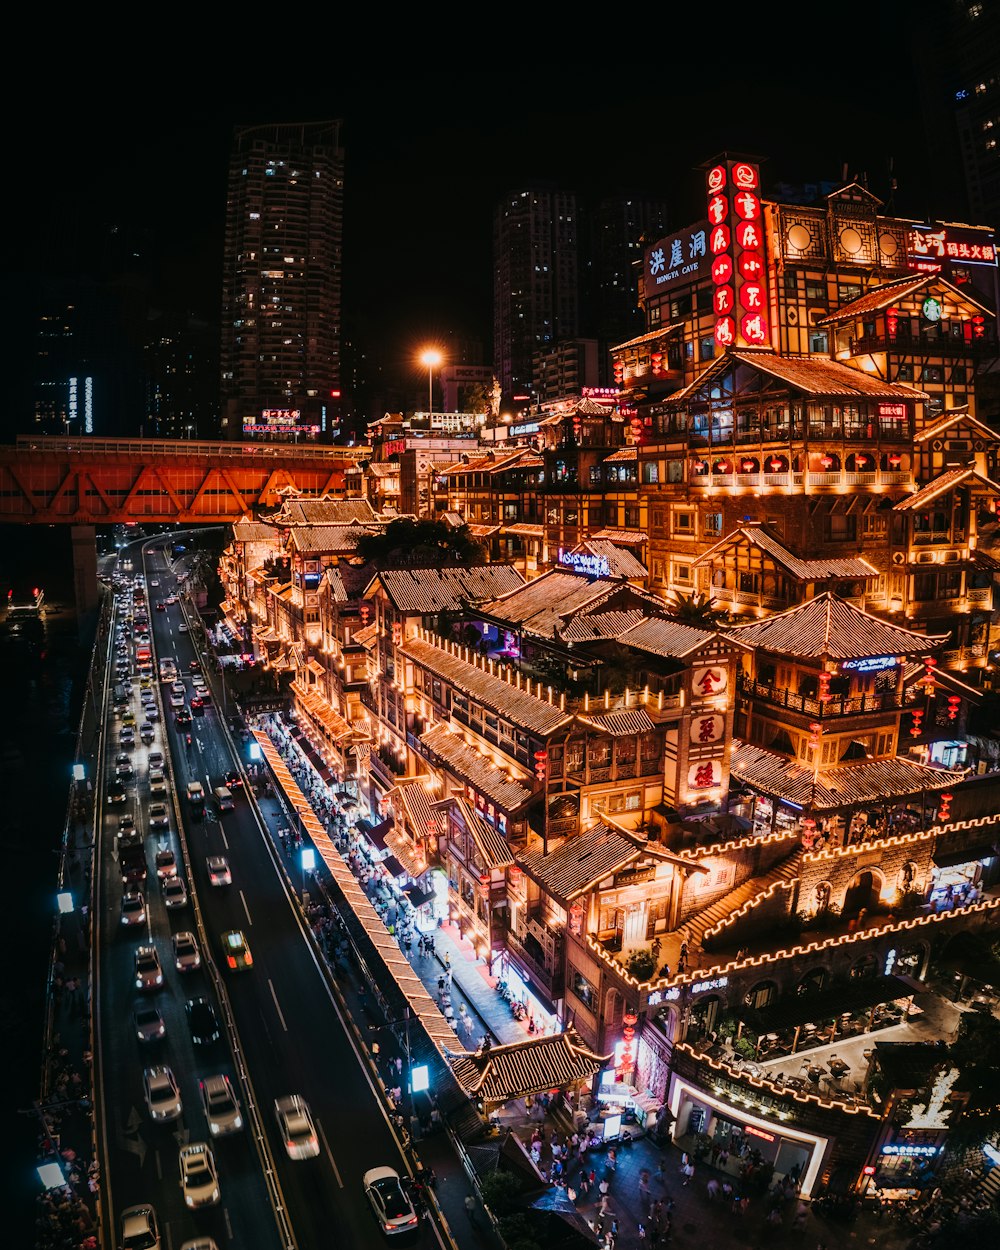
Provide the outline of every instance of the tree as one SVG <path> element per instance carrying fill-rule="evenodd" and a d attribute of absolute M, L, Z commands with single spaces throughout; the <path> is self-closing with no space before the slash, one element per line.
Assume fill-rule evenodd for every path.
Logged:
<path fill-rule="evenodd" d="M 359 540 L 357 550 L 359 556 L 381 568 L 404 567 L 441 567 L 451 565 L 471 565 L 484 563 L 486 551 L 481 544 L 471 537 L 466 525 L 454 527 L 443 521 L 403 517 L 391 522 L 383 533 L 365 535 Z"/>
<path fill-rule="evenodd" d="M 689 594 L 673 591 L 670 595 L 668 603 L 672 613 L 677 619 L 693 625 L 709 626 L 723 621 L 728 615 L 726 611 L 715 606 L 716 600 L 709 594 L 695 591 Z"/>

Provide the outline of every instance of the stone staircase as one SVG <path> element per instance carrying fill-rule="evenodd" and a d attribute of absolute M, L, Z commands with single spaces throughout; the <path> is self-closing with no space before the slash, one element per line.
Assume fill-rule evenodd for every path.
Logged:
<path fill-rule="evenodd" d="M 768 872 L 748 879 L 686 922 L 683 926 L 688 935 L 688 940 L 690 948 L 703 948 L 705 939 L 716 936 L 737 918 L 746 915 L 761 898 L 777 889 L 792 883 L 798 876 L 804 850 L 798 846 L 792 853 L 774 865 Z"/>

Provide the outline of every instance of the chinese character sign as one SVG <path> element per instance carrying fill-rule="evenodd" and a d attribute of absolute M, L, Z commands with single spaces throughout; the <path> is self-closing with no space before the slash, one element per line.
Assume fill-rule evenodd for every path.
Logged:
<path fill-rule="evenodd" d="M 764 235 L 757 166 L 742 161 L 726 161 L 713 166 L 707 177 L 708 250 L 712 258 L 711 273 L 714 286 L 715 340 L 720 348 L 770 345 L 770 337 L 765 276 Z"/>
<path fill-rule="evenodd" d="M 709 699 L 722 694 L 728 689 L 728 668 L 724 665 L 714 665 L 712 666 L 700 666 L 692 668 L 691 681 L 692 698 L 698 700 Z"/>
<path fill-rule="evenodd" d="M 687 782 L 689 790 L 696 791 L 712 789 L 722 785 L 722 766 L 720 760 L 708 760 L 689 764 Z"/>
<path fill-rule="evenodd" d="M 700 745 L 718 742 L 723 739 L 725 724 L 723 715 L 711 714 L 709 715 L 696 715 L 692 717 L 690 729 L 690 739 L 693 744 Z"/>

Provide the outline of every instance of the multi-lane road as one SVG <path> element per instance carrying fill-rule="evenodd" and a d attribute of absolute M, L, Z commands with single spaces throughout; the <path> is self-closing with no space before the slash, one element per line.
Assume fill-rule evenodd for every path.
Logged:
<path fill-rule="evenodd" d="M 164 1250 L 176 1250 L 195 1236 L 211 1236 L 219 1249 L 382 1245 L 384 1240 L 363 1192 L 362 1175 L 370 1168 L 387 1164 L 405 1176 L 407 1168 L 368 1069 L 343 1019 L 325 969 L 314 955 L 302 918 L 249 787 L 237 788 L 234 809 L 219 815 L 210 796 L 228 771 L 244 765 L 213 698 L 188 726 L 176 726 L 167 683 L 159 682 L 159 660 L 173 658 L 190 707 L 192 661 L 199 661 L 183 601 L 167 603 L 178 591 L 167 547 L 156 541 L 133 547 L 133 575 L 144 579 L 158 710 L 154 740 L 127 748 L 135 767 L 124 804 L 110 804 L 106 788 L 114 776 L 123 710 L 106 709 L 102 741 L 103 775 L 95 900 L 95 1093 L 110 1226 L 118 1239 L 121 1210 L 146 1201 L 156 1208 Z M 122 877 L 116 845 L 120 816 L 131 814 L 144 839 L 147 870 L 145 924 L 125 926 L 121 920 Z M 188 1210 L 179 1183 L 178 1149 L 192 1141 L 208 1141 L 216 1158 L 221 1195 L 218 1205 Z M 305 1098 L 313 1112 L 320 1148 L 315 1158 L 292 1160 L 286 1151 L 274 1112 L 274 1099 L 294 1092 Z M 212 1140 L 199 1094 L 199 1080 L 215 1073 L 228 1073 L 243 1105 L 244 1129 Z M 128 641 L 130 708 L 141 722 L 140 680 L 135 661 L 138 610 L 131 589 L 117 595 L 106 691 L 113 688 L 117 627 Z M 144 1098 L 143 1069 L 167 1064 L 178 1079 L 183 1108 L 179 1119 L 154 1123 Z M 191 901 L 184 907 L 167 909 L 155 868 L 156 851 L 172 848 Z M 196 1045 L 188 1025 L 184 1002 L 201 996 L 213 1001 L 222 1031 L 217 1043 Z M 169 829 L 150 829 L 149 755 L 158 750 L 165 758 Z M 135 988 L 134 952 L 141 943 L 155 945 L 163 970 L 163 987 L 142 993 Z M 161 1041 L 139 1041 L 132 1020 L 133 1007 L 145 999 L 157 1004 L 167 1029 Z M 222 957 L 220 934 L 241 929 L 253 955 L 252 969 L 229 972 Z M 172 933 L 194 931 L 203 958 L 199 969 L 180 973 L 174 966 Z M 205 860 L 224 855 L 233 878 L 228 886 L 211 885 Z M 200 780 L 208 799 L 200 819 L 185 797 L 189 781 Z M 426 1220 L 413 1237 L 429 1248 L 440 1235 Z"/>

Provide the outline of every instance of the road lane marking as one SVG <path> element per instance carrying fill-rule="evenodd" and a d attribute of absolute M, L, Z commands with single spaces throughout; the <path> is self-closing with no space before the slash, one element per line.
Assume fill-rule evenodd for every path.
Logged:
<path fill-rule="evenodd" d="M 339 1172 L 335 1159 L 327 1141 L 321 1122 L 317 1119 L 317 1125 L 320 1136 L 322 1138 L 324 1149 L 329 1159 L 338 1184 L 340 1188 L 344 1188 L 344 1183 Z"/>
<path fill-rule="evenodd" d="M 253 923 L 245 895 L 241 889 L 240 891 L 240 896 L 244 909 L 248 925 L 252 927 Z"/>
<path fill-rule="evenodd" d="M 288 1028 L 282 1013 L 273 983 L 269 978 L 268 984 L 278 1017 L 284 1031 L 288 1033 Z"/>

